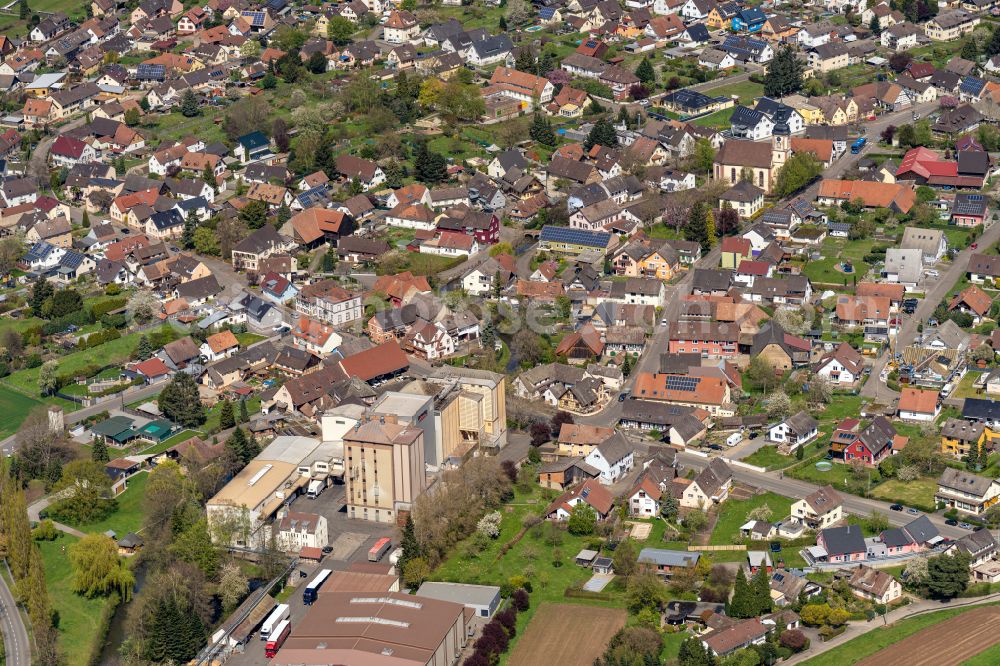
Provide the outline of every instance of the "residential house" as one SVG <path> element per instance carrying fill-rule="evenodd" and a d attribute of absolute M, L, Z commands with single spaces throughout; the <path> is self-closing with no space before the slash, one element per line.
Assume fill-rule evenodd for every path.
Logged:
<path fill-rule="evenodd" d="M 719 197 L 719 208 L 730 207 L 737 211 L 741 219 L 745 220 L 754 216 L 763 209 L 765 192 L 761 189 L 746 181 L 740 181 L 726 192 Z"/>
<path fill-rule="evenodd" d="M 833 527 L 843 519 L 843 496 L 831 486 L 827 485 L 809 495 L 805 498 L 794 502 L 791 507 L 791 518 L 804 524 L 810 529 L 825 529 Z"/>
<path fill-rule="evenodd" d="M 898 439 L 897 431 L 885 417 L 877 416 L 871 423 L 858 434 L 843 450 L 843 462 L 849 462 L 853 460 L 860 460 L 865 464 L 871 466 L 877 466 L 880 462 L 894 453 L 894 443 Z"/>
<path fill-rule="evenodd" d="M 997 480 L 983 477 L 967 471 L 946 466 L 938 481 L 938 489 L 935 495 L 935 501 L 962 512 L 978 516 L 1000 501 L 1000 484 Z"/>
<path fill-rule="evenodd" d="M 954 41 L 973 31 L 980 22 L 979 16 L 960 9 L 955 9 L 941 13 L 924 23 L 925 34 L 933 41 Z"/>
<path fill-rule="evenodd" d="M 818 422 L 808 412 L 800 411 L 770 428 L 768 435 L 769 440 L 779 444 L 779 448 L 783 448 L 789 452 L 807 444 L 818 436 Z"/>
<path fill-rule="evenodd" d="M 848 525 L 846 526 L 824 529 L 820 531 L 817 537 L 817 547 L 807 549 L 807 553 L 825 561 L 833 563 L 845 563 L 865 560 L 867 556 L 867 546 L 860 525 Z"/>
<path fill-rule="evenodd" d="M 848 581 L 848 585 L 855 596 L 881 604 L 888 604 L 898 600 L 902 597 L 902 586 L 893 576 L 886 572 L 863 565 L 858 565 Z"/>
<path fill-rule="evenodd" d="M 605 485 L 610 485 L 622 479 L 632 468 L 634 464 L 634 448 L 622 434 L 617 432 L 595 446 L 584 458 L 584 462 L 599 471 L 599 481 Z"/>
<path fill-rule="evenodd" d="M 229 330 L 225 330 L 207 337 L 205 342 L 201 346 L 200 350 L 201 356 L 205 358 L 207 362 L 215 362 L 230 357 L 239 351 L 239 342 L 233 333 Z"/>
<path fill-rule="evenodd" d="M 979 453 L 985 444 L 993 439 L 993 431 L 987 428 L 985 424 L 977 422 L 970 422 L 963 419 L 949 418 L 942 424 L 940 432 L 942 453 L 961 459 L 973 452 Z"/>
<path fill-rule="evenodd" d="M 232 261 L 234 269 L 254 273 L 258 272 L 259 266 L 261 261 L 274 255 L 286 253 L 296 245 L 280 235 L 273 225 L 265 224 L 234 246 L 232 250 Z"/>
<path fill-rule="evenodd" d="M 726 463 L 718 458 L 713 458 L 707 467 L 701 470 L 694 480 L 684 488 L 679 504 L 683 507 L 705 510 L 713 504 L 720 504 L 726 500 L 732 486 L 733 478 L 732 471 Z"/>
<path fill-rule="evenodd" d="M 583 504 L 591 507 L 599 520 L 605 519 L 611 512 L 615 497 L 594 478 L 586 481 L 576 488 L 565 493 L 552 502 L 546 510 L 547 519 L 561 521 L 568 520 L 575 506 Z"/>
<path fill-rule="evenodd" d="M 941 408 L 937 391 L 903 387 L 901 393 L 897 408 L 899 417 L 903 420 L 926 422 L 933 422 L 940 413 Z"/>
<path fill-rule="evenodd" d="M 361 296 L 347 291 L 334 280 L 322 280 L 308 285 L 303 286 L 295 298 L 294 305 L 296 311 L 306 316 L 334 326 L 340 326 L 361 318 L 362 314 Z"/>

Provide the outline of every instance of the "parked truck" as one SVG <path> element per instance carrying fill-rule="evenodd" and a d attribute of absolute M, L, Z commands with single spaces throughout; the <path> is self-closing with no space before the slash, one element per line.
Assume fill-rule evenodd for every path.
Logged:
<path fill-rule="evenodd" d="M 310 499 L 315 499 L 322 493 L 326 486 L 326 482 L 325 479 L 314 479 L 309 482 L 307 489 L 307 497 Z"/>
<path fill-rule="evenodd" d="M 274 658 L 281 647 L 290 634 L 291 625 L 289 620 L 287 619 L 276 625 L 272 635 L 265 645 L 265 657 L 269 659 Z"/>
<path fill-rule="evenodd" d="M 267 640 L 274 630 L 282 621 L 287 620 L 290 616 L 290 608 L 288 604 L 279 604 L 266 619 L 262 625 L 260 631 L 260 640 Z"/>
<path fill-rule="evenodd" d="M 377 562 L 388 552 L 392 545 L 390 537 L 383 537 L 377 541 L 369 551 L 368 556 L 368 560 L 371 562 Z"/>

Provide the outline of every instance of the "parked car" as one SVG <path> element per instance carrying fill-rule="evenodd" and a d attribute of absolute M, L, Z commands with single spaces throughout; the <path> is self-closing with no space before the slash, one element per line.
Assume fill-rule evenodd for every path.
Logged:
<path fill-rule="evenodd" d="M 956 526 L 960 523 L 955 519 L 950 518 L 945 520 L 945 524 L 951 526 Z"/>
<path fill-rule="evenodd" d="M 963 529 L 972 530 L 973 526 L 972 525 L 968 523 L 963 522 L 958 524 L 958 526 Z"/>
<path fill-rule="evenodd" d="M 891 510 L 896 511 L 903 511 L 904 509 L 903 505 L 896 503 L 897 504 L 892 504 L 890 507 Z"/>
<path fill-rule="evenodd" d="M 914 508 L 908 508 L 907 511 L 908 513 L 916 515 L 920 514 L 920 511 Z"/>
<path fill-rule="evenodd" d="M 624 401 L 627 397 L 628 393 L 622 392 L 618 397 L 618 401 L 620 402 L 624 402 Z"/>

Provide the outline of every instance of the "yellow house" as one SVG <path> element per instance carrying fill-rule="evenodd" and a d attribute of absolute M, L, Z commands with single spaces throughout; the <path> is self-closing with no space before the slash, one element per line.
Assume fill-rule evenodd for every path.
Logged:
<path fill-rule="evenodd" d="M 705 21 L 706 26 L 712 29 L 721 29 L 729 26 L 732 22 L 731 18 L 727 20 L 723 15 L 718 5 L 715 5 L 710 11 Z"/>
<path fill-rule="evenodd" d="M 966 457 L 974 447 L 978 453 L 984 445 L 1000 435 L 981 423 L 973 423 L 957 418 L 950 418 L 941 426 L 941 449 L 943 454 L 958 458 Z"/>
<path fill-rule="evenodd" d="M 327 38 L 328 34 L 329 17 L 322 13 L 316 20 L 313 28 L 311 34 L 318 37 Z"/>
<path fill-rule="evenodd" d="M 804 97 L 800 95 L 796 95 L 785 98 L 784 101 L 788 106 L 794 109 L 799 113 L 806 125 L 824 124 L 825 118 L 822 110 L 817 106 L 812 104 Z"/>
<path fill-rule="evenodd" d="M 640 276 L 651 277 L 666 281 L 672 279 L 675 273 L 676 262 L 673 263 L 659 251 L 655 251 L 637 262 L 637 266 Z"/>

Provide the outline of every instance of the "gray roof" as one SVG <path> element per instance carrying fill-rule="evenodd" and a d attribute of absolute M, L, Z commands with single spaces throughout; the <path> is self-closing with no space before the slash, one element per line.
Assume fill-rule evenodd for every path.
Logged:
<path fill-rule="evenodd" d="M 716 458 L 711 461 L 708 467 L 704 468 L 695 478 L 694 481 L 706 496 L 711 497 L 728 481 L 733 477 L 731 468 L 721 459 Z"/>
<path fill-rule="evenodd" d="M 818 421 L 807 412 L 803 410 L 785 419 L 784 423 L 791 431 L 797 435 L 802 436 L 806 435 L 818 428 Z"/>
<path fill-rule="evenodd" d="M 601 454 L 608 462 L 613 464 L 625 458 L 630 454 L 634 452 L 633 448 L 622 434 L 616 431 L 615 433 L 596 447 Z"/>
<path fill-rule="evenodd" d="M 946 467 L 938 481 L 938 484 L 945 489 L 952 489 L 967 494 L 981 497 L 985 495 L 995 480 L 974 474 L 970 472 L 949 467 Z"/>
<path fill-rule="evenodd" d="M 843 555 L 853 553 L 866 553 L 866 546 L 861 527 L 857 525 L 847 525 L 847 526 L 832 528 L 821 531 L 827 553 L 831 555 Z"/>
<path fill-rule="evenodd" d="M 995 550 L 998 545 L 991 531 L 986 529 L 983 529 L 964 536 L 955 542 L 955 547 L 961 551 L 971 555 L 977 555 Z"/>
<path fill-rule="evenodd" d="M 637 562 L 644 563 L 652 563 L 660 566 L 679 567 L 687 567 L 696 565 L 701 555 L 699 552 L 680 551 L 652 548 L 643 548 L 640 552 Z"/>
<path fill-rule="evenodd" d="M 919 281 L 923 265 L 923 254 L 922 250 L 915 249 L 889 248 L 886 253 L 885 266 L 885 272 L 898 274 L 900 282 L 911 282 L 915 283 Z"/>
<path fill-rule="evenodd" d="M 984 423 L 970 422 L 963 419 L 953 418 L 949 418 L 941 427 L 940 433 L 943 437 L 968 442 L 978 442 L 983 433 L 985 427 Z"/>
<path fill-rule="evenodd" d="M 428 582 L 422 584 L 417 592 L 417 596 L 463 604 L 469 606 L 490 606 L 499 599 L 500 587 L 496 586 L 445 582 Z"/>
<path fill-rule="evenodd" d="M 900 245 L 900 249 L 918 249 L 922 251 L 924 255 L 935 256 L 937 255 L 944 234 L 943 230 L 927 229 L 909 226 L 905 228 Z"/>

